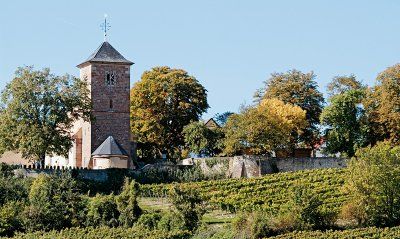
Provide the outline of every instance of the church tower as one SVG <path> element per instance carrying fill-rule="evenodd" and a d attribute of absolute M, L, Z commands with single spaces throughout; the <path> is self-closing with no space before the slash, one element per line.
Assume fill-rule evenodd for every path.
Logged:
<path fill-rule="evenodd" d="M 124 58 L 109 42 L 104 41 L 92 55 L 85 61 L 77 66 L 80 70 L 80 78 L 88 82 L 92 104 L 92 113 L 95 119 L 89 123 L 83 122 L 80 126 L 75 137 L 74 153 L 75 165 L 79 167 L 100 168 L 116 167 L 119 168 L 132 168 L 131 153 L 130 116 L 129 112 L 130 108 L 130 66 L 134 63 Z"/>

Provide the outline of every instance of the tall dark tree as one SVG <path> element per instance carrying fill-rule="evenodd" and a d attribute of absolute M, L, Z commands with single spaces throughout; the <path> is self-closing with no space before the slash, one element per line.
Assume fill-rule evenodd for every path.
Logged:
<path fill-rule="evenodd" d="M 273 73 L 269 79 L 265 83 L 265 88 L 256 93 L 256 100 L 260 102 L 260 99 L 269 99 L 276 98 L 286 103 L 290 103 L 299 107 L 306 111 L 306 117 L 308 124 L 307 128 L 297 137 L 297 143 L 303 143 L 313 148 L 315 143 L 319 141 L 319 118 L 323 108 L 324 100 L 322 93 L 318 91 L 318 86 L 313 72 L 306 73 L 296 70 L 291 70 L 284 73 Z"/>
<path fill-rule="evenodd" d="M 358 146 L 362 146 L 363 144 L 362 126 L 363 108 L 360 104 L 362 99 L 365 95 L 365 90 L 350 90 L 333 96 L 329 99 L 330 103 L 327 107 L 325 107 L 321 115 L 321 122 L 326 128 L 325 132 L 326 144 L 327 145 L 326 149 L 327 153 L 335 154 L 336 153 L 342 153 L 350 157 L 354 156 L 355 151 Z"/>
<path fill-rule="evenodd" d="M 46 154 L 54 154 L 67 156 L 69 150 L 72 145 L 72 139 L 70 131 L 74 121 L 80 118 L 90 121 L 91 104 L 88 87 L 86 82 L 74 77 L 68 75 L 62 76 L 58 76 L 51 74 L 49 69 L 35 70 L 31 67 L 22 67 L 17 70 L 14 78 L 1 93 L 0 120 L 0 153 L 10 150 L 20 152 L 26 158 L 35 160 L 39 160 L 43 162 Z"/>
<path fill-rule="evenodd" d="M 172 69 L 168 67 L 156 67 L 151 70 L 143 73 L 141 80 L 134 85 L 131 91 L 131 124 L 132 133 L 137 139 L 142 149 L 143 156 L 148 157 L 160 157 L 162 153 L 166 152 L 170 158 L 177 158 L 181 149 L 184 145 L 184 137 L 182 133 L 183 127 L 193 121 L 198 121 L 200 117 L 208 108 L 206 89 L 192 76 L 185 71 L 180 69 Z"/>

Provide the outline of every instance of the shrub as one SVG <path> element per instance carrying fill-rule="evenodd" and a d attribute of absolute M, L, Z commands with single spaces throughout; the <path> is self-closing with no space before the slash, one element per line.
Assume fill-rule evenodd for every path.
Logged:
<path fill-rule="evenodd" d="M 118 219 L 120 214 L 118 210 L 117 205 L 115 201 L 115 197 L 113 194 L 104 196 L 99 194 L 89 200 L 88 206 L 88 210 L 86 218 L 87 220 L 85 225 L 89 226 L 97 227 L 102 226 L 117 227 L 119 224 Z"/>
<path fill-rule="evenodd" d="M 303 185 L 297 185 L 291 194 L 290 199 L 286 204 L 282 206 L 277 216 L 271 219 L 271 228 L 278 233 L 288 232 L 295 230 L 313 230 L 330 228 L 334 223 L 336 214 L 332 211 L 322 209 L 322 202 L 317 195 Z"/>
<path fill-rule="evenodd" d="M 0 209 L 0 236 L 10 236 L 14 234 L 14 232 L 22 230 L 23 226 L 22 214 L 24 206 L 22 202 L 17 202 L 11 201 L 3 205 Z"/>
<path fill-rule="evenodd" d="M 186 227 L 184 219 L 181 214 L 172 211 L 172 212 L 165 213 L 161 218 L 159 222 L 158 223 L 157 228 L 164 231 L 180 230 L 184 230 Z"/>
<path fill-rule="evenodd" d="M 246 239 L 256 239 L 265 237 L 270 236 L 272 232 L 268 224 L 269 217 L 266 212 L 259 211 L 255 211 L 250 213 L 241 213 L 233 220 L 232 224 L 235 234 L 235 238 Z"/>
<path fill-rule="evenodd" d="M 149 230 L 153 230 L 156 229 L 159 222 L 161 218 L 162 217 L 160 213 L 156 212 L 152 212 L 154 213 L 150 213 L 142 214 L 139 218 L 136 224 L 137 225 L 142 226 L 149 229 Z"/>
<path fill-rule="evenodd" d="M 367 226 L 392 226 L 400 224 L 400 146 L 393 146 L 386 142 L 382 142 L 373 147 L 369 147 L 357 150 L 355 157 L 350 161 L 348 175 L 346 179 L 346 190 L 350 193 L 351 199 L 344 209 L 344 214 L 351 218 L 355 219 L 360 225 Z"/>
<path fill-rule="evenodd" d="M 84 219 L 83 210 L 84 207 L 82 199 L 77 189 L 76 183 L 70 174 L 52 175 L 47 175 L 41 174 L 34 180 L 29 193 L 29 205 L 25 210 L 25 225 L 28 230 L 45 230 L 45 231 L 53 229 L 59 230 L 66 227 L 79 226 Z"/>
<path fill-rule="evenodd" d="M 30 184 L 32 179 L 28 179 L 11 177 L 0 176 L 0 205 L 2 205 L 7 202 L 12 201 L 26 201 L 28 198 Z"/>
<path fill-rule="evenodd" d="M 184 221 L 185 229 L 191 231 L 195 230 L 198 226 L 201 218 L 205 212 L 205 206 L 202 199 L 198 193 L 198 192 L 192 189 L 186 189 L 182 187 L 175 186 L 170 192 L 170 196 L 172 203 L 177 211 L 181 216 Z"/>
<path fill-rule="evenodd" d="M 123 225 L 127 227 L 131 227 L 137 220 L 142 212 L 139 206 L 137 201 L 137 197 L 139 194 L 139 184 L 134 181 L 135 180 L 130 181 L 126 177 L 122 192 L 116 198 L 117 207 L 120 213 L 119 217 L 119 221 L 121 225 Z"/>

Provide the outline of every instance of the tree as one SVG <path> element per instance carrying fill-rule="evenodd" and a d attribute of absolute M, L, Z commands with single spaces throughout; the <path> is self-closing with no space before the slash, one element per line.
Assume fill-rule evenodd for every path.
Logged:
<path fill-rule="evenodd" d="M 340 152 L 350 157 L 354 156 L 356 148 L 363 145 L 362 123 L 361 120 L 363 116 L 363 108 L 360 104 L 365 95 L 365 90 L 348 90 L 350 91 L 343 92 L 333 96 L 329 100 L 331 105 L 325 107 L 321 115 L 321 123 L 327 127 L 325 131 L 326 144 L 326 152 L 334 154 Z"/>
<path fill-rule="evenodd" d="M 133 225 L 138 219 L 142 212 L 142 211 L 137 202 L 137 198 L 139 194 L 139 184 L 133 180 L 131 181 L 127 178 L 125 178 L 124 186 L 121 193 L 116 198 L 117 207 L 120 213 L 119 218 L 119 223 L 127 227 L 132 227 Z"/>
<path fill-rule="evenodd" d="M 43 163 L 46 154 L 54 154 L 67 156 L 68 152 L 72 145 L 72 137 L 70 133 L 70 129 L 74 121 L 80 118 L 86 120 L 90 120 L 91 101 L 90 103 L 89 92 L 86 82 L 68 75 L 62 76 L 58 76 L 51 74 L 49 69 L 44 69 L 40 71 L 33 70 L 33 67 L 18 68 L 15 74 L 15 78 L 11 81 L 1 93 L 0 116 L 0 153 L 10 150 L 21 152 L 24 157 L 30 159 L 39 160 Z"/>
<path fill-rule="evenodd" d="M 374 134 L 370 137 L 373 144 L 374 143 L 379 140 L 386 139 L 398 143 L 400 139 L 400 68 L 400 64 L 398 64 L 386 69 L 386 70 L 379 74 L 377 78 L 378 84 L 370 90 L 369 97 L 366 97 L 365 102 L 368 120 Z"/>
<path fill-rule="evenodd" d="M 347 213 L 359 222 L 363 226 L 392 226 L 400 224 L 400 157 L 400 146 L 393 147 L 389 142 L 382 142 L 372 147 L 359 149 L 348 165 L 348 174 L 345 183 L 345 187 L 352 200 L 346 205 Z"/>
<path fill-rule="evenodd" d="M 214 129 L 210 129 L 205 126 L 203 122 L 193 122 L 184 127 L 183 131 L 185 142 L 185 144 L 189 151 L 200 155 L 210 156 L 214 156 L 222 151 L 222 147 L 223 133 L 221 129 L 219 128 Z"/>
<path fill-rule="evenodd" d="M 360 81 L 358 81 L 354 75 L 350 75 L 348 76 L 338 76 L 334 77 L 332 81 L 328 84 L 327 89 L 330 96 L 330 97 L 347 92 L 351 90 L 359 90 L 365 88 Z"/>
<path fill-rule="evenodd" d="M 232 155 L 238 153 L 242 153 L 245 151 L 255 154 L 269 153 L 274 150 L 281 149 L 287 149 L 293 141 L 292 136 L 292 132 L 300 133 L 305 127 L 307 123 L 305 118 L 306 113 L 300 107 L 285 103 L 277 99 L 263 99 L 258 106 L 252 107 L 244 108 L 241 113 L 230 116 L 224 128 L 225 134 L 225 154 Z"/>
<path fill-rule="evenodd" d="M 297 70 L 292 70 L 285 73 L 273 73 L 269 79 L 265 83 L 265 88 L 258 91 L 255 96 L 258 102 L 262 99 L 267 99 L 276 98 L 286 103 L 289 103 L 297 106 L 306 111 L 306 117 L 308 125 L 297 138 L 298 143 L 303 143 L 313 148 L 315 143 L 319 141 L 319 131 L 318 127 L 319 123 L 319 118 L 323 108 L 324 100 L 323 95 L 318 90 L 318 86 L 315 80 L 315 76 L 313 72 L 307 73 L 303 73 Z"/>
<path fill-rule="evenodd" d="M 183 127 L 193 121 L 198 121 L 202 113 L 206 112 L 208 107 L 206 90 L 193 76 L 189 76 L 186 71 L 179 69 L 172 69 L 168 67 L 156 67 L 151 70 L 143 73 L 141 80 L 134 85 L 131 91 L 131 123 L 132 133 L 137 138 L 138 142 L 146 148 L 147 147 L 144 157 L 158 157 L 165 152 L 172 158 L 179 156 L 180 149 L 184 144 L 184 137 L 182 133 Z"/>

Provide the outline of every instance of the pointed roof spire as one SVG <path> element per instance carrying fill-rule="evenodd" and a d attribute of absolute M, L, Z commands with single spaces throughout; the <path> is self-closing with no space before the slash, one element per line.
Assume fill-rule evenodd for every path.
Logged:
<path fill-rule="evenodd" d="M 128 156 L 128 154 L 122 147 L 113 137 L 114 136 L 109 136 L 92 154 L 92 156 L 108 155 L 121 156 Z"/>
<path fill-rule="evenodd" d="M 134 64 L 134 63 L 124 58 L 109 42 L 105 41 L 98 47 L 94 53 L 89 56 L 89 58 L 82 63 L 77 66 L 78 68 L 82 67 L 82 65 L 89 62 L 108 63 L 126 64 L 130 65 Z"/>

